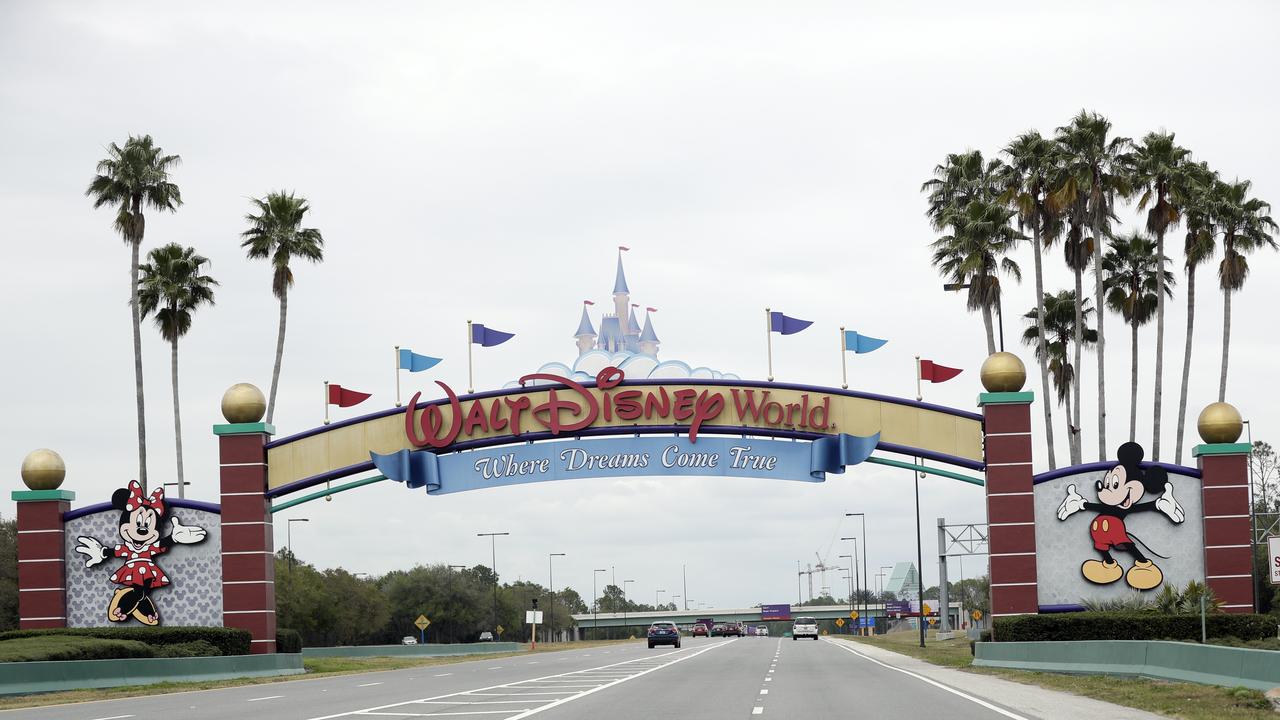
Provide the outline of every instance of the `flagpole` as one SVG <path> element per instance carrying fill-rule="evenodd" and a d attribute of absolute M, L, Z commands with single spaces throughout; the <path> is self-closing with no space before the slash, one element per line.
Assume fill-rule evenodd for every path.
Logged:
<path fill-rule="evenodd" d="M 766 327 L 767 352 L 768 360 L 768 381 L 772 382 L 774 378 L 773 379 L 771 352 L 771 321 L 770 308 L 765 307 Z"/>
<path fill-rule="evenodd" d="M 468 377 L 468 394 L 474 393 L 473 371 L 472 362 L 472 346 L 473 342 L 472 325 L 472 320 L 467 320 Z"/>
<path fill-rule="evenodd" d="M 323 384 L 324 400 L 324 425 L 330 424 L 329 413 L 329 381 L 325 380 Z"/>
<path fill-rule="evenodd" d="M 921 403 L 922 399 L 921 378 L 921 367 L 920 356 L 915 356 L 917 394 L 916 401 Z"/>
<path fill-rule="evenodd" d="M 841 350 L 842 378 L 842 389 L 848 389 L 847 376 L 847 363 L 846 354 L 848 349 L 846 343 L 845 329 L 842 325 L 839 329 Z"/>
<path fill-rule="evenodd" d="M 396 396 L 395 407 L 402 407 L 400 388 L 400 369 L 399 354 L 400 346 L 396 345 L 394 348 L 395 360 Z"/>

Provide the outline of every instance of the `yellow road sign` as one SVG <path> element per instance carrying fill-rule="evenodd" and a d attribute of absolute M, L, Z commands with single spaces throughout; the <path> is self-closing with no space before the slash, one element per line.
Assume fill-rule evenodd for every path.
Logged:
<path fill-rule="evenodd" d="M 927 615 L 931 613 L 932 611 L 931 607 L 925 602 L 922 606 L 923 610 L 923 614 Z"/>
<path fill-rule="evenodd" d="M 836 626 L 838 627 L 842 627 L 846 624 L 843 618 L 837 618 L 835 621 Z"/>
<path fill-rule="evenodd" d="M 419 615 L 414 624 L 417 628 L 421 630 L 425 630 L 431 623 L 429 619 L 424 615 Z"/>
<path fill-rule="evenodd" d="M 937 618 L 931 617 L 928 620 L 929 625 L 933 625 L 937 623 Z"/>
<path fill-rule="evenodd" d="M 859 616 L 859 613 L 855 610 L 856 611 L 851 611 L 849 615 L 849 618 L 853 620 L 857 620 Z"/>
<path fill-rule="evenodd" d="M 972 620 L 978 621 L 982 619 L 983 613 L 979 610 L 974 610 L 971 614 Z"/>
<path fill-rule="evenodd" d="M 496 631 L 499 635 L 503 633 L 505 629 L 501 624 L 496 627 Z"/>

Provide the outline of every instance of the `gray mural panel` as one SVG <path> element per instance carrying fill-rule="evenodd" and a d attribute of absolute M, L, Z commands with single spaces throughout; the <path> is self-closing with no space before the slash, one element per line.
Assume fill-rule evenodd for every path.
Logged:
<path fill-rule="evenodd" d="M 220 516 L 216 513 L 186 508 L 171 508 L 169 513 L 185 525 L 194 525 L 207 530 L 206 540 L 196 545 L 176 545 L 156 560 L 172 583 L 155 591 L 151 596 L 161 615 L 161 625 L 178 626 L 222 626 L 221 547 Z M 120 513 L 114 509 L 69 520 L 66 524 L 65 554 L 67 577 L 67 621 L 69 627 L 94 627 L 112 625 L 107 619 L 107 609 L 117 585 L 110 582 L 110 576 L 124 561 L 113 556 L 93 567 L 85 568 L 85 555 L 75 552 L 79 536 L 94 537 L 109 549 L 120 543 L 119 525 Z M 130 620 L 119 625 L 140 626 L 136 621 Z"/>
<path fill-rule="evenodd" d="M 1111 600 L 1131 597 L 1138 592 L 1126 584 L 1123 578 L 1108 585 L 1098 585 L 1085 580 L 1080 570 L 1083 561 L 1100 558 L 1091 538 L 1090 525 L 1098 513 L 1084 509 L 1061 521 L 1057 517 L 1058 509 L 1066 496 L 1068 486 L 1074 484 L 1077 492 L 1090 502 L 1098 502 L 1094 484 L 1104 476 L 1104 470 L 1056 478 L 1034 486 L 1039 605 L 1079 605 L 1086 599 Z M 1195 478 L 1170 473 L 1169 480 L 1174 485 L 1174 496 L 1185 512 L 1185 521 L 1177 525 L 1159 511 L 1133 513 L 1124 519 L 1129 534 L 1149 546 L 1144 552 L 1164 573 L 1164 584 L 1181 587 L 1191 580 L 1204 581 L 1201 481 Z M 1125 571 L 1133 565 L 1133 557 L 1121 551 L 1111 552 Z M 1159 496 L 1148 494 L 1142 499 L 1149 502 Z M 1163 585 L 1147 593 L 1159 592 Z M 1170 556 L 1165 560 L 1156 554 Z"/>

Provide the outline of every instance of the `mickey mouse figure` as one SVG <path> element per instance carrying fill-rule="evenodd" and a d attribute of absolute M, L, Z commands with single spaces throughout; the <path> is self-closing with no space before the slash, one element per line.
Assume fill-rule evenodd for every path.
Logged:
<path fill-rule="evenodd" d="M 1102 560 L 1088 559 L 1081 566 L 1082 575 L 1090 582 L 1102 585 L 1113 583 L 1123 575 L 1128 585 L 1142 592 L 1157 587 L 1163 580 L 1163 574 L 1159 567 L 1146 557 L 1126 528 L 1124 518 L 1133 513 L 1154 510 L 1161 512 L 1174 523 L 1183 523 L 1186 515 L 1177 501 L 1166 471 L 1156 466 L 1144 470 L 1139 466 L 1145 452 L 1136 442 L 1126 442 L 1117 451 L 1118 464 L 1109 470 L 1095 485 L 1099 503 L 1087 501 L 1077 492 L 1074 484 L 1068 485 L 1066 497 L 1058 509 L 1058 520 L 1064 520 L 1083 509 L 1099 513 L 1089 527 L 1094 547 L 1101 555 Z M 1133 555 L 1134 564 L 1126 573 L 1112 556 L 1112 549 Z M 1153 501 L 1139 502 L 1148 493 L 1163 493 Z"/>
<path fill-rule="evenodd" d="M 167 516 L 162 487 L 145 497 L 138 481 L 130 481 L 129 487 L 116 490 L 112 497 L 112 506 L 120 512 L 119 533 L 124 542 L 109 549 L 93 537 L 80 537 L 76 551 L 87 556 L 85 567 L 91 567 L 102 562 L 112 555 L 126 559 L 125 564 L 114 571 L 109 580 L 121 587 L 115 591 L 107 611 L 107 619 L 113 622 L 125 622 L 131 616 L 144 625 L 154 626 L 160 623 L 159 613 L 150 596 L 151 591 L 171 584 L 169 578 L 152 559 L 166 552 L 175 544 L 197 544 L 205 539 L 206 531 L 199 527 L 182 525 L 177 517 L 169 518 L 172 526 L 171 534 L 161 539 L 160 528 Z"/>

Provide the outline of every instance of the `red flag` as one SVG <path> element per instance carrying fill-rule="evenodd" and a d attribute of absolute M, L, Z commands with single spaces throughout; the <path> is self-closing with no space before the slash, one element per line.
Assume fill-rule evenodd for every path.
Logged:
<path fill-rule="evenodd" d="M 629 251 L 630 249 L 629 247 L 625 246 L 618 246 L 619 251 Z"/>
<path fill-rule="evenodd" d="M 344 388 L 336 384 L 329 384 L 328 389 L 329 396 L 328 403 L 342 407 L 350 407 L 359 404 L 372 396 L 368 393 L 364 393 Z"/>
<path fill-rule="evenodd" d="M 648 307 L 645 309 L 649 312 L 658 312 L 657 308 L 652 307 Z"/>
<path fill-rule="evenodd" d="M 593 306 L 595 304 L 593 301 L 587 300 L 582 301 L 585 305 L 589 305 Z"/>
<path fill-rule="evenodd" d="M 930 360 L 922 360 L 919 361 L 920 371 L 920 379 L 935 383 L 945 382 L 955 377 L 962 372 L 963 369 L 953 368 L 937 364 Z"/>

